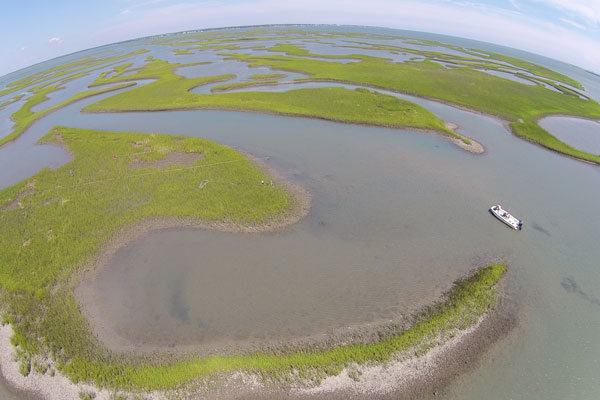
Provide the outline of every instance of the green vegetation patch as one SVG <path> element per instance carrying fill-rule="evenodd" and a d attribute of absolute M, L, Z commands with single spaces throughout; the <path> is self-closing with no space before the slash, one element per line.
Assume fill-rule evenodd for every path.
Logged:
<path fill-rule="evenodd" d="M 514 67 L 527 71 L 537 76 L 551 79 L 556 81 L 565 83 L 583 90 L 581 83 L 565 75 L 538 64 L 513 57 L 507 56 L 498 53 L 482 50 L 475 50 L 451 45 L 436 41 L 419 39 L 413 39 L 405 42 L 406 43 L 425 46 L 432 46 L 443 47 L 477 57 L 481 57 L 489 59 L 489 61 L 506 68 L 506 64 L 500 64 L 496 62 L 499 61 L 510 64 Z M 415 52 L 415 49 L 405 48 L 404 51 Z M 425 54 L 428 52 L 422 52 Z"/>
<path fill-rule="evenodd" d="M 23 95 L 25 94 L 19 94 L 8 100 L 2 103 L 0 103 L 0 110 L 1 110 L 5 107 L 18 101 L 25 96 Z"/>
<path fill-rule="evenodd" d="M 248 62 L 251 66 L 272 68 L 303 73 L 312 76 L 300 80 L 317 80 L 356 84 L 385 89 L 438 99 L 450 103 L 498 116 L 511 122 L 511 128 L 515 134 L 551 149 L 584 160 L 600 164 L 600 156 L 576 149 L 560 141 L 537 125 L 537 119 L 552 114 L 563 114 L 595 119 L 600 118 L 600 104 L 593 100 L 582 99 L 572 93 L 566 94 L 553 91 L 540 86 L 528 85 L 498 77 L 466 67 L 448 69 L 430 60 L 393 63 L 383 58 L 363 56 L 362 61 L 345 64 L 300 57 L 274 55 L 266 57 L 237 54 L 228 54 L 230 58 Z M 522 119 L 526 124 L 516 122 Z"/>
<path fill-rule="evenodd" d="M 304 57 L 324 58 L 329 59 L 361 59 L 368 58 L 368 56 L 356 54 L 350 55 L 338 55 L 316 54 L 311 53 L 307 50 L 300 47 L 296 45 L 290 44 L 279 44 L 269 48 L 268 51 L 273 52 L 283 52 L 289 55 Z"/>
<path fill-rule="evenodd" d="M 3 321 L 12 323 L 14 331 L 12 342 L 16 345 L 24 366 L 30 365 L 33 355 L 50 356 L 56 360 L 58 369 L 66 372 L 75 379 L 95 377 L 97 383 L 128 386 L 115 369 L 110 377 L 103 374 L 104 369 L 129 367 L 98 344 L 90 333 L 72 293 L 72 275 L 91 262 L 105 244 L 125 227 L 153 217 L 187 217 L 208 222 L 227 223 L 233 226 L 255 226 L 278 221 L 286 216 L 294 204 L 294 198 L 281 186 L 262 185 L 261 180 L 272 180 L 242 154 L 227 147 L 202 139 L 153 134 L 105 132 L 57 127 L 41 140 L 65 146 L 73 156 L 73 160 L 54 170 L 44 169 L 26 181 L 0 191 L 0 280 Z M 164 159 L 172 152 L 195 153 L 199 158 L 191 165 L 169 165 L 162 167 L 143 163 Z"/>
<path fill-rule="evenodd" d="M 442 337 L 446 337 L 457 331 L 473 326 L 481 317 L 497 305 L 499 297 L 498 283 L 508 268 L 503 264 L 495 264 L 480 269 L 470 276 L 457 281 L 441 301 L 424 309 L 416 316 L 414 324 L 410 328 L 368 344 L 354 344 L 338 346 L 325 350 L 312 350 L 274 353 L 260 352 L 234 356 L 213 356 L 178 362 L 162 364 L 111 362 L 91 362 L 85 359 L 74 359 L 64 370 L 74 379 L 112 387 L 126 386 L 144 389 L 169 389 L 195 379 L 214 376 L 223 372 L 244 371 L 272 379 L 288 382 L 290 378 L 304 382 L 317 383 L 324 377 L 339 374 L 343 368 L 353 364 L 382 363 L 389 362 L 395 354 L 405 351 L 425 351 Z"/>
<path fill-rule="evenodd" d="M 70 81 L 81 77 L 87 74 L 86 72 L 70 76 L 61 80 L 56 84 L 51 86 L 43 85 L 43 88 L 37 87 L 32 90 L 35 94 L 29 97 L 25 103 L 21 108 L 10 116 L 15 123 L 11 133 L 0 139 L 0 145 L 6 143 L 15 139 L 19 136 L 32 124 L 39 119 L 61 108 L 80 100 L 93 96 L 117 90 L 136 85 L 136 83 L 132 82 L 101 89 L 79 92 L 70 98 L 59 103 L 53 106 L 37 112 L 30 111 L 32 107 L 44 101 L 48 100 L 47 94 L 62 89 L 64 84 Z"/>
<path fill-rule="evenodd" d="M 258 86 L 270 85 L 274 85 L 278 84 L 278 80 L 272 80 L 264 79 L 259 81 L 249 82 L 238 82 L 234 83 L 215 86 L 211 87 L 211 92 L 221 92 Z"/>
<path fill-rule="evenodd" d="M 0 96 L 38 84 L 52 79 L 63 78 L 69 74 L 81 72 L 89 68 L 105 65 L 122 59 L 141 54 L 147 53 L 149 50 L 141 49 L 121 56 L 117 56 L 101 59 L 92 56 L 80 59 L 51 68 L 28 76 L 20 79 L 9 84 L 6 89 L 0 91 Z"/>
<path fill-rule="evenodd" d="M 174 74 L 173 70 L 182 66 L 159 60 L 154 60 L 133 76 L 126 76 L 126 80 L 154 76 L 160 77 L 157 81 L 111 97 L 85 107 L 83 111 L 94 112 L 142 111 L 153 111 L 175 109 L 222 109 L 274 113 L 295 116 L 313 117 L 342 122 L 370 124 L 393 127 L 409 127 L 434 130 L 449 136 L 465 139 L 445 127 L 444 123 L 427 110 L 413 103 L 366 89 L 352 90 L 337 87 L 312 89 L 299 89 L 281 93 L 265 92 L 248 92 L 213 94 L 197 94 L 189 92 L 193 88 L 202 84 L 231 79 L 231 75 L 190 79 Z M 121 78 L 97 80 L 98 84 L 119 82 Z M 252 83 L 243 83 L 228 84 L 228 88 L 248 86 Z"/>
<path fill-rule="evenodd" d="M 247 78 L 250 80 L 264 80 L 277 79 L 284 78 L 288 75 L 280 73 L 274 73 L 272 74 L 256 74 L 249 77 Z"/>
<path fill-rule="evenodd" d="M 185 48 L 181 49 L 174 49 L 173 52 L 176 55 L 189 55 L 193 54 L 192 51 L 192 50 L 196 50 L 193 48 Z"/>

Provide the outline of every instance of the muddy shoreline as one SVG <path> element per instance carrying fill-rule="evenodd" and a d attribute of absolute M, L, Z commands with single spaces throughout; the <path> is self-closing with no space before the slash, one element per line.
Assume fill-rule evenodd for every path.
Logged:
<path fill-rule="evenodd" d="M 415 358 L 406 355 L 389 364 L 386 368 L 368 367 L 361 372 L 366 381 L 333 377 L 334 384 L 306 392 L 297 394 L 295 398 L 332 399 L 366 398 L 373 399 L 427 399 L 443 395 L 445 390 L 459 375 L 476 368 L 480 359 L 488 350 L 493 345 L 507 336 L 518 324 L 517 312 L 507 299 L 503 299 L 495 309 L 480 320 L 477 325 L 466 330 L 422 356 Z M 369 374 L 378 373 L 381 377 L 376 385 L 368 382 Z"/>
<path fill-rule="evenodd" d="M 417 355 L 413 350 L 398 354 L 389 362 L 383 365 L 349 366 L 339 374 L 325 379 L 316 387 L 299 387 L 277 388 L 272 385 L 266 385 L 249 376 L 236 375 L 227 380 L 224 388 L 211 392 L 198 393 L 198 398 L 209 399 L 229 398 L 244 399 L 308 399 L 312 400 L 363 399 L 402 399 L 409 400 L 442 398 L 451 384 L 457 377 L 478 367 L 480 361 L 487 351 L 507 337 L 519 324 L 517 305 L 505 296 L 504 292 L 496 307 L 481 318 L 478 323 L 463 331 L 452 332 L 445 338 L 439 338 L 440 342 L 425 353 Z M 501 289 L 505 286 L 507 282 L 501 282 Z"/>
<path fill-rule="evenodd" d="M 283 215 L 274 218 L 262 224 L 245 224 L 222 221 L 209 222 L 190 217 L 157 217 L 149 218 L 130 226 L 125 227 L 108 242 L 103 247 L 94 259 L 74 274 L 69 283 L 79 304 L 80 311 L 85 317 L 88 324 L 88 328 L 93 335 L 103 346 L 112 351 L 136 353 L 157 351 L 175 353 L 181 357 L 225 353 L 239 350 L 238 346 L 232 347 L 228 345 L 208 348 L 199 353 L 197 344 L 168 346 L 135 343 L 119 335 L 110 321 L 104 319 L 101 312 L 97 307 L 92 287 L 88 284 L 107 266 L 109 261 L 119 249 L 134 241 L 139 239 L 154 231 L 168 229 L 210 230 L 224 232 L 244 234 L 271 234 L 282 230 L 295 224 L 304 218 L 310 210 L 311 194 L 303 188 L 288 181 L 267 165 L 264 161 L 237 149 L 248 158 L 268 177 L 291 193 L 293 200 L 293 207 Z"/>
<path fill-rule="evenodd" d="M 480 359 L 492 346 L 506 337 L 518 324 L 518 306 L 506 296 L 506 277 L 499 285 L 501 296 L 497 306 L 482 317 L 476 324 L 465 330 L 450 332 L 443 337 L 438 338 L 423 350 L 415 349 L 397 354 L 392 360 L 384 365 L 375 364 L 345 368 L 340 374 L 325 379 L 317 386 L 266 381 L 253 374 L 237 372 L 206 381 L 195 381 L 167 392 L 129 393 L 134 395 L 139 394 L 148 399 L 159 400 L 171 398 L 217 399 L 225 398 L 266 399 L 430 399 L 445 395 L 445 389 L 460 375 L 477 367 Z M 129 394 L 124 392 L 101 389 L 82 383 L 74 384 L 59 372 L 52 376 L 32 370 L 28 377 L 23 377 L 19 372 L 19 364 L 14 359 L 15 349 L 9 341 L 13 331 L 10 325 L 0 326 L 0 371 L 4 379 L 24 398 L 34 398 L 58 400 L 77 398 L 82 391 L 94 393 L 96 399 L 111 399 L 116 394 Z"/>

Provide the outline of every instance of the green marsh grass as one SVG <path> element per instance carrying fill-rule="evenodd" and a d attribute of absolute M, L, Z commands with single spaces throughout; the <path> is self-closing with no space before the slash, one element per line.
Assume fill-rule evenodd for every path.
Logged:
<path fill-rule="evenodd" d="M 491 75 L 465 66 L 449 69 L 429 60 L 394 63 L 382 58 L 362 56 L 362 61 L 345 64 L 300 57 L 271 55 L 267 57 L 229 54 L 229 57 L 247 62 L 252 66 L 270 67 L 274 69 L 298 72 L 310 75 L 306 80 L 329 81 L 362 85 L 396 91 L 435 99 L 500 117 L 509 121 L 511 128 L 516 135 L 540 144 L 545 147 L 573 157 L 600 164 L 600 156 L 576 149 L 557 139 L 537 125 L 537 120 L 545 115 L 562 114 L 595 119 L 600 118 L 600 104 L 593 100 L 583 99 L 571 94 L 560 93 L 538 86 L 527 85 Z M 517 123 L 521 118 L 526 124 Z"/>
<path fill-rule="evenodd" d="M 278 381 L 296 380 L 308 384 L 318 383 L 322 378 L 340 373 L 343 368 L 356 364 L 386 364 L 398 353 L 424 347 L 426 352 L 431 343 L 455 331 L 467 329 L 477 323 L 482 316 L 496 306 L 499 298 L 498 283 L 506 270 L 506 265 L 496 264 L 481 269 L 469 277 L 459 280 L 441 301 L 426 308 L 416 316 L 414 324 L 405 330 L 371 343 L 342 345 L 324 350 L 311 350 L 273 353 L 269 352 L 255 352 L 244 355 L 230 356 L 212 356 L 196 359 L 165 364 L 131 363 L 127 364 L 93 363 L 93 367 L 83 360 L 71 363 L 68 367 L 68 374 L 77 380 L 92 381 L 96 384 L 117 387 L 125 385 L 138 389 L 168 389 L 199 378 L 204 378 L 235 371 L 243 371 Z"/>
<path fill-rule="evenodd" d="M 435 99 L 501 117 L 509 121 L 511 129 L 516 135 L 558 152 L 583 160 L 600 164 L 600 156 L 576 149 L 557 139 L 537 125 L 537 120 L 545 115 L 562 114 L 591 118 L 600 118 L 600 105 L 593 100 L 581 98 L 569 88 L 554 84 L 561 93 L 539 86 L 527 85 L 481 72 L 478 68 L 496 69 L 513 68 L 517 71 L 527 68 L 541 75 L 580 86 L 563 76 L 550 73 L 543 67 L 490 53 L 480 53 L 491 58 L 487 61 L 474 58 L 417 50 L 412 52 L 455 63 L 457 67 L 448 69 L 431 60 L 394 63 L 387 59 L 357 54 L 338 56 L 313 54 L 293 44 L 279 44 L 268 49 L 274 52 L 284 52 L 288 55 L 256 56 L 232 53 L 226 54 L 229 58 L 247 62 L 252 66 L 269 67 L 275 70 L 300 72 L 310 76 L 297 81 L 328 81 L 361 85 L 406 93 Z M 282 93 L 263 92 L 215 93 L 208 95 L 193 94 L 188 91 L 202 82 L 177 77 L 172 71 L 182 65 L 156 60 L 139 71 L 139 78 L 152 75 L 159 78 L 156 82 L 103 100 L 87 107 L 85 111 L 104 112 L 181 109 L 192 108 L 223 109 L 274 113 L 320 118 L 343 122 L 372 124 L 394 127 L 409 127 L 431 129 L 459 138 L 469 145 L 470 140 L 446 129 L 437 118 L 412 103 L 397 100 L 396 106 L 389 107 L 392 100 L 386 99 L 387 105 L 380 104 L 383 95 L 361 92 L 361 96 L 346 89 L 332 88 L 294 90 Z M 330 58 L 355 58 L 361 61 L 346 64 L 307 57 Z M 223 91 L 252 85 L 248 83 L 234 83 L 215 87 L 215 91 Z M 378 48 L 392 50 L 394 46 L 383 45 L 373 46 L 362 45 L 362 48 Z M 514 62 L 513 66 L 503 67 L 501 62 Z M 404 109 L 405 113 L 393 113 L 391 109 Z M 481 54 L 463 49 L 466 54 Z M 211 81 L 210 77 L 196 79 Z M 410 50 L 402 48 L 394 48 L 399 51 Z M 117 82 L 115 78 L 104 82 Z"/>
<path fill-rule="evenodd" d="M 249 77 L 247 78 L 250 80 L 267 80 L 284 78 L 288 75 L 280 73 L 279 73 L 275 73 L 271 74 L 256 74 Z"/>
<path fill-rule="evenodd" d="M 37 112 L 30 111 L 32 107 L 48 99 L 47 94 L 61 89 L 63 84 L 69 81 L 80 77 L 79 74 L 59 81 L 56 85 L 50 86 L 46 86 L 42 89 L 36 88 L 33 95 L 28 98 L 21 108 L 11 115 L 14 125 L 11 132 L 6 136 L 0 139 L 0 145 L 16 139 L 19 136 L 32 124 L 39 119 L 61 108 L 78 101 L 93 96 L 114 91 L 128 87 L 135 86 L 135 82 L 126 83 L 101 89 L 79 92 L 70 98 L 59 103 L 53 106 Z"/>
<path fill-rule="evenodd" d="M 87 57 L 56 66 L 25 77 L 10 83 L 5 89 L 0 91 L 0 96 L 35 85 L 54 79 L 61 78 L 65 78 L 67 75 L 82 72 L 90 68 L 105 65 L 123 59 L 140 54 L 147 53 L 149 50 L 140 49 L 121 56 L 117 56 L 106 58 L 98 58 L 93 56 Z"/>
<path fill-rule="evenodd" d="M 397 352 L 427 343 L 445 332 L 471 326 L 486 312 L 494 307 L 498 299 L 498 282 L 507 268 L 499 264 L 483 268 L 467 278 L 458 281 L 442 300 L 418 314 L 412 327 L 374 343 L 345 345 L 324 350 L 310 350 L 291 352 L 262 352 L 225 356 L 213 356 L 165 362 L 145 355 L 129 356 L 113 353 L 102 347 L 93 337 L 73 295 L 72 277 L 93 260 L 103 246 L 125 226 L 158 216 L 191 217 L 204 221 L 246 225 L 262 224 L 286 214 L 293 205 L 293 198 L 280 186 L 265 186 L 258 182 L 270 178 L 244 156 L 229 148 L 203 139 L 151 134 L 106 132 L 58 127 L 41 140 L 65 146 L 73 156 L 73 160 L 55 170 L 45 169 L 25 181 L 0 191 L 0 281 L 4 323 L 11 323 L 14 331 L 11 341 L 17 348 L 23 371 L 29 372 L 34 358 L 46 356 L 54 360 L 56 367 L 74 381 L 84 381 L 103 387 L 130 390 L 168 390 L 191 381 L 234 371 L 244 371 L 272 379 L 297 379 L 314 382 L 328 375 L 335 374 L 351 363 L 387 362 Z M 148 162 L 165 157 L 171 151 L 195 152 L 203 156 L 193 165 L 134 169 L 129 166 L 134 159 Z M 19 207 L 8 208 L 20 195 Z"/>
<path fill-rule="evenodd" d="M 446 128 L 444 123 L 427 110 L 411 102 L 365 89 L 351 90 L 337 87 L 312 89 L 301 89 L 278 93 L 270 92 L 246 92 L 215 94 L 208 95 L 191 93 L 191 89 L 199 85 L 228 80 L 234 76 L 228 75 L 188 79 L 173 73 L 174 69 L 180 68 L 183 64 L 174 64 L 159 60 L 153 60 L 137 73 L 123 78 L 97 80 L 93 85 L 136 79 L 155 77 L 156 81 L 87 106 L 82 110 L 89 112 L 148 111 L 176 109 L 219 109 L 263 112 L 305 117 L 312 117 L 341 122 L 369 124 L 392 127 L 409 127 L 434 130 L 446 135 L 463 139 L 463 137 Z M 242 82 L 223 86 L 216 90 L 254 85 L 254 82 Z"/>
<path fill-rule="evenodd" d="M 255 81 L 239 82 L 214 86 L 211 88 L 211 92 L 215 93 L 217 92 L 221 92 L 251 87 L 269 85 L 274 85 L 279 84 L 277 80 L 262 79 L 262 80 Z"/>
<path fill-rule="evenodd" d="M 2 103 L 0 103 L 0 110 L 1 110 L 5 107 L 18 101 L 25 96 L 23 95 L 25 94 L 19 94 L 8 100 Z"/>
<path fill-rule="evenodd" d="M 71 364 L 77 360 L 84 360 L 88 363 L 114 361 L 94 340 L 73 296 L 70 277 L 93 259 L 105 244 L 123 228 L 152 217 L 190 217 L 207 222 L 228 223 L 232 226 L 254 226 L 278 220 L 287 214 L 294 205 L 294 199 L 282 186 L 266 186 L 259 183 L 270 178 L 244 156 L 231 149 L 206 140 L 164 135 L 101 132 L 56 127 L 42 140 L 66 146 L 74 157 L 72 161 L 54 170 L 44 169 L 26 181 L 0 191 L 0 279 L 3 321 L 12 323 L 14 333 L 12 343 L 17 345 L 24 365 L 29 365 L 33 355 L 52 355 L 59 370 L 68 371 Z M 203 156 L 192 166 L 132 168 L 128 165 L 134 160 L 151 161 L 165 157 L 171 151 L 195 152 Z M 8 207 L 19 198 L 18 207 Z"/>

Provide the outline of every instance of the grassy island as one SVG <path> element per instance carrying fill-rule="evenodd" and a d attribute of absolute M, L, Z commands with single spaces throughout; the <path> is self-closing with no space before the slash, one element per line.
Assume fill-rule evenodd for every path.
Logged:
<path fill-rule="evenodd" d="M 431 130 L 469 142 L 469 140 L 446 128 L 444 123 L 427 110 L 413 103 L 365 89 L 351 90 L 337 87 L 313 89 L 300 89 L 281 93 L 259 92 L 228 93 L 207 95 L 191 93 L 190 90 L 200 85 L 231 79 L 233 75 L 226 75 L 188 79 L 182 76 L 175 74 L 174 70 L 188 64 L 169 63 L 161 60 L 153 60 L 135 74 L 122 77 L 99 79 L 91 85 L 122 82 L 122 81 L 154 77 L 156 81 L 87 106 L 83 110 L 89 112 L 149 111 L 193 109 L 216 109 L 249 111 L 271 113 L 294 116 L 311 117 L 341 122 L 357 123 L 393 127 L 407 127 Z M 242 82 L 214 88 L 218 91 L 258 84 L 253 82 Z"/>
<path fill-rule="evenodd" d="M 434 99 L 500 117 L 506 121 L 514 134 L 550 149 L 589 162 L 600 163 L 600 156 L 573 147 L 557 139 L 538 125 L 537 121 L 544 116 L 555 114 L 568 115 L 594 119 L 600 118 L 600 104 L 564 84 L 581 89 L 580 83 L 564 75 L 532 63 L 493 53 L 459 48 L 434 42 L 417 42 L 422 45 L 439 46 L 462 52 L 464 56 L 383 44 L 371 44 L 359 41 L 348 41 L 347 46 L 336 46 L 356 49 L 356 53 L 345 55 L 314 54 L 298 45 L 286 43 L 266 48 L 273 55 L 263 56 L 239 53 L 224 53 L 228 58 L 245 62 L 252 67 L 268 67 L 276 71 L 291 71 L 310 75 L 297 81 L 346 83 L 377 89 L 382 89 Z M 446 129 L 437 118 L 412 103 L 366 91 L 357 93 L 346 89 L 328 88 L 293 90 L 281 93 L 255 91 L 239 93 L 217 93 L 229 90 L 259 85 L 260 80 L 232 83 L 214 87 L 211 95 L 189 93 L 194 86 L 226 77 L 209 77 L 189 79 L 176 75 L 173 70 L 184 65 L 155 60 L 139 70 L 139 74 L 129 75 L 129 79 L 148 77 L 152 71 L 156 82 L 103 100 L 84 108 L 89 112 L 150 111 L 177 109 L 221 109 L 260 112 L 328 119 L 334 121 L 388 126 L 430 129 L 469 143 L 468 139 Z M 422 61 L 391 62 L 389 58 L 360 54 L 363 49 L 410 53 L 425 57 Z M 484 70 L 494 70 L 530 80 L 534 86 L 488 74 Z M 238 37 L 194 43 L 214 44 L 247 42 Z M 262 74 L 263 84 L 276 84 L 273 75 Z M 102 82 L 119 82 L 120 78 L 116 77 Z M 347 63 L 337 62 L 336 59 L 352 60 Z"/>
<path fill-rule="evenodd" d="M 0 103 L 0 110 L 1 110 L 5 107 L 18 101 L 25 96 L 23 95 L 25 94 L 21 94 L 13 97 L 13 98 L 2 103 Z"/>
<path fill-rule="evenodd" d="M 278 73 L 274 73 L 272 74 L 257 74 L 253 75 L 248 78 L 250 80 L 273 80 L 282 78 L 286 78 L 286 74 Z"/>
<path fill-rule="evenodd" d="M 441 300 L 416 315 L 412 326 L 375 342 L 350 344 L 323 350 L 301 350 L 289 352 L 268 352 L 162 361 L 141 356 L 127 356 L 111 353 L 94 339 L 73 295 L 73 282 L 85 266 L 90 265 L 106 243 L 124 228 L 146 219 L 161 217 L 180 218 L 185 217 L 206 223 L 225 224 L 235 229 L 260 225 L 284 218 L 296 201 L 283 186 L 262 185 L 261 181 L 270 178 L 244 156 L 233 150 L 206 140 L 166 135 L 104 132 L 57 127 L 41 140 L 63 146 L 71 152 L 74 160 L 55 170 L 45 169 L 23 182 L 0 191 L 0 278 L 3 321 L 11 324 L 14 331 L 13 341 L 25 375 L 34 367 L 37 371 L 59 370 L 74 381 L 90 382 L 99 387 L 148 390 L 168 390 L 196 379 L 237 371 L 282 379 L 293 374 L 302 381 L 314 381 L 338 372 L 349 363 L 385 362 L 397 352 L 424 345 L 446 333 L 470 327 L 495 306 L 498 299 L 498 283 L 507 268 L 501 264 L 486 267 L 457 282 Z"/>
<path fill-rule="evenodd" d="M 360 62 L 343 63 L 320 60 L 308 57 L 324 58 L 324 55 L 310 53 L 293 45 L 271 47 L 275 51 L 285 51 L 288 55 L 281 56 L 273 55 L 266 57 L 241 54 L 228 54 L 231 58 L 247 62 L 252 66 L 267 66 L 277 70 L 293 71 L 311 75 L 306 81 L 327 81 L 356 84 L 375 88 L 379 88 L 431 98 L 497 116 L 508 121 L 514 134 L 555 151 L 584 160 L 600 164 L 600 156 L 576 149 L 557 139 L 538 125 L 537 121 L 546 115 L 561 114 L 596 119 L 600 118 L 600 105 L 596 101 L 580 97 L 571 90 L 556 92 L 539 85 L 528 85 L 494 76 L 466 66 L 447 68 L 431 60 L 391 63 L 389 59 L 353 54 L 345 58 L 361 58 Z M 560 75 L 555 76 L 540 67 L 533 70 L 541 73 L 571 82 Z M 523 62 L 519 66 L 528 66 L 531 64 Z M 512 58 L 500 57 L 506 62 Z"/>
<path fill-rule="evenodd" d="M 57 84 L 41 88 L 37 87 L 33 90 L 34 94 L 30 96 L 21 108 L 12 114 L 11 118 L 15 123 L 11 133 L 0 139 L 0 146 L 15 139 L 19 136 L 30 126 L 39 119 L 59 109 L 75 102 L 92 96 L 122 89 L 137 85 L 133 82 L 125 83 L 99 89 L 80 92 L 70 98 L 59 103 L 53 106 L 37 112 L 30 111 L 32 107 L 48 99 L 47 94 L 61 89 L 66 82 L 81 77 L 77 76 L 75 77 L 67 78 L 60 80 Z"/>
<path fill-rule="evenodd" d="M 83 78 L 93 72 L 126 58 L 145 53 L 148 50 L 138 50 L 125 55 L 101 59 L 91 57 L 78 60 L 32 75 L 10 84 L 0 95 L 32 86 L 28 91 L 32 93 L 22 107 L 10 116 L 15 123 L 11 132 L 7 135 L 0 139 L 0 146 L 16 139 L 32 124 L 39 119 L 61 108 L 83 99 L 136 85 L 136 82 L 129 82 L 98 89 L 83 91 L 51 107 L 35 112 L 30 109 L 48 99 L 48 94 L 64 89 L 66 84 L 77 79 Z M 113 67 L 114 76 L 117 77 L 133 64 L 129 63 Z M 21 94 L 0 105 L 0 109 L 13 102 L 20 100 L 25 94 Z M 104 76 L 108 73 L 104 73 L 100 76 Z"/>
<path fill-rule="evenodd" d="M 117 62 L 120 60 L 137 55 L 146 53 L 149 51 L 141 49 L 124 55 L 105 58 L 91 56 L 79 59 L 45 70 L 33 74 L 12 82 L 4 89 L 0 91 L 0 97 L 34 85 L 38 85 L 49 80 L 65 78 L 71 74 L 87 71 L 91 68 L 106 65 L 112 62 Z"/>
<path fill-rule="evenodd" d="M 234 230 L 250 229 L 283 220 L 297 202 L 283 186 L 262 185 L 260 181 L 271 179 L 243 155 L 227 147 L 205 140 L 164 135 L 102 132 L 57 127 L 41 140 L 64 146 L 75 159 L 56 170 L 44 169 L 24 182 L 0 191 L 0 282 L 4 321 L 11 322 L 15 333 L 13 341 L 17 346 L 25 364 L 29 364 L 33 356 L 41 354 L 54 357 L 60 370 L 94 375 L 93 364 L 110 365 L 114 362 L 91 338 L 71 292 L 71 276 L 93 260 L 105 243 L 120 232 L 121 228 L 155 217 L 184 217 L 210 224 L 224 224 Z M 80 361 L 87 365 L 82 371 Z"/>

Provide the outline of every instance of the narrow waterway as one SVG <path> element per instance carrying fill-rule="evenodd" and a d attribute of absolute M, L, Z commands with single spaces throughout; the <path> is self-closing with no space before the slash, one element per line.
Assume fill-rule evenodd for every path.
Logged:
<path fill-rule="evenodd" d="M 281 232 L 261 235 L 239 235 L 196 230 L 165 230 L 151 233 L 121 249 L 104 269 L 85 285 L 95 300 L 95 311 L 120 341 L 152 345 L 193 344 L 205 345 L 293 338 L 386 319 L 400 319 L 409 311 L 436 298 L 454 280 L 475 266 L 501 259 L 510 265 L 508 293 L 520 303 L 519 326 L 510 336 L 493 347 L 474 368 L 449 388 L 448 398 L 598 399 L 600 392 L 596 374 L 600 368 L 600 347 L 597 338 L 600 321 L 600 249 L 597 245 L 600 221 L 592 212 L 600 201 L 600 168 L 564 157 L 511 136 L 500 121 L 431 101 L 410 98 L 445 120 L 459 125 L 459 132 L 484 144 L 487 153 L 479 156 L 467 153 L 439 136 L 406 131 L 354 126 L 314 120 L 232 112 L 202 111 L 156 113 L 80 114 L 80 108 L 107 95 L 70 105 L 36 122 L 22 137 L 0 149 L 0 187 L 14 184 L 46 166 L 59 166 L 68 161 L 68 154 L 54 146 L 34 145 L 53 125 L 120 131 L 160 132 L 208 138 L 268 159 L 268 164 L 290 180 L 307 188 L 313 196 L 313 206 L 307 219 Z M 526 222 L 522 232 L 509 230 L 486 211 L 489 205 L 500 203 Z M 587 93 L 600 93 L 600 82 L 585 75 Z M 549 118 L 547 129 L 555 129 Z"/>

